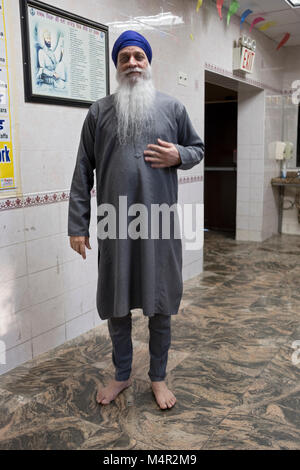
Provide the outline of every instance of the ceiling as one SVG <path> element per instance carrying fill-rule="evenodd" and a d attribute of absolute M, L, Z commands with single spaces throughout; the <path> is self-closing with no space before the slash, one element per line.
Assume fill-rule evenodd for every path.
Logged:
<path fill-rule="evenodd" d="M 237 100 L 237 92 L 223 86 L 219 86 L 206 81 L 205 84 L 205 103 L 213 102 L 218 101 L 228 101 Z"/>
<path fill-rule="evenodd" d="M 240 8 L 238 12 L 240 17 L 245 9 L 250 9 L 254 12 L 246 18 L 246 23 L 251 24 L 254 18 L 259 15 L 265 18 L 265 21 L 277 21 L 276 25 L 272 26 L 266 31 L 262 33 L 279 43 L 286 32 L 288 32 L 292 35 L 284 47 L 291 46 L 300 45 L 300 8 L 293 8 L 284 0 L 239 0 Z M 228 8 L 232 0 L 225 0 L 224 5 L 227 9 Z M 258 29 L 265 22 L 262 22 L 257 24 L 254 29 Z M 246 32 L 245 27 L 241 30 Z"/>

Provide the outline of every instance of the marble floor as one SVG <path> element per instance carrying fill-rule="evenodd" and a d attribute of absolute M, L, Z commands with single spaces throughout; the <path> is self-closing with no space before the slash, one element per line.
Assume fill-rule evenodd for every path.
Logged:
<path fill-rule="evenodd" d="M 133 384 L 108 405 L 99 405 L 95 400 L 97 385 L 106 384 L 113 375 L 110 340 L 105 322 L 87 333 L 0 376 L 0 449 L 7 449 L 188 449 L 300 449 L 300 358 L 292 345 L 298 339 L 300 348 L 300 236 L 276 235 L 262 243 L 235 241 L 233 236 L 220 233 L 205 232 L 204 269 L 202 274 L 185 283 L 183 298 L 178 315 L 172 317 L 172 344 L 169 354 L 166 382 L 178 399 L 173 409 L 161 410 L 155 401 L 147 374 L 149 366 L 147 320 L 140 310 L 133 310 L 133 335 L 134 355 L 132 372 Z"/>

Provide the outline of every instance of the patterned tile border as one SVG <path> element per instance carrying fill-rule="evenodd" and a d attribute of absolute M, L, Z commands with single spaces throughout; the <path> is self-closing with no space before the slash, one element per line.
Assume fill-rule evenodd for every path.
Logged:
<path fill-rule="evenodd" d="M 69 191 L 51 191 L 53 192 L 41 193 L 34 193 L 26 194 L 20 197 L 13 197 L 5 199 L 0 200 L 0 211 L 9 210 L 25 207 L 29 207 L 48 204 L 55 203 L 63 201 L 67 201 L 69 198 Z M 181 184 L 191 183 L 199 181 L 203 181 L 203 175 L 199 176 L 194 176 L 184 177 L 178 178 L 178 183 Z M 96 190 L 94 187 L 91 192 L 92 197 L 96 196 Z"/>
<path fill-rule="evenodd" d="M 245 77 L 244 73 L 241 71 L 236 71 L 233 73 L 232 71 L 224 69 L 213 64 L 206 62 L 205 63 L 205 69 L 210 70 L 228 77 L 232 78 L 236 80 L 239 79 L 239 80 L 251 85 L 256 86 L 263 89 L 267 89 L 272 91 L 276 93 L 282 93 L 282 91 L 283 90 L 274 88 L 260 81 L 252 79 Z"/>

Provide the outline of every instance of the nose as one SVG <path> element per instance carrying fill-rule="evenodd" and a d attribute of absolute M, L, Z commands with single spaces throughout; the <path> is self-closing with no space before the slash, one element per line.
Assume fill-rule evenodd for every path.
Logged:
<path fill-rule="evenodd" d="M 136 67 L 137 65 L 137 61 L 134 56 L 131 56 L 129 60 L 129 65 L 132 67 Z"/>

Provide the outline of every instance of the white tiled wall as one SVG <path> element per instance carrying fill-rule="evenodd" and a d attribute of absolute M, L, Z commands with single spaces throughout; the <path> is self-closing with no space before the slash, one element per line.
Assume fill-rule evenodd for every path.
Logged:
<path fill-rule="evenodd" d="M 0 364 L 0 374 L 57 345 L 91 328 L 100 322 L 96 307 L 97 254 L 96 225 L 95 197 L 92 200 L 91 251 L 87 250 L 87 259 L 83 260 L 68 246 L 67 227 L 67 202 L 62 202 L 0 212 L 0 295 L 0 335 L 6 344 L 6 364 Z M 240 36 L 239 19 L 233 16 L 229 27 L 219 20 L 214 2 L 206 0 L 197 14 L 195 0 L 154 0 L 150 2 L 145 0 L 48 0 L 52 5 L 108 25 L 110 29 L 109 39 L 110 51 L 117 36 L 125 29 L 137 29 L 148 38 L 153 49 L 152 69 L 156 88 L 178 98 L 184 103 L 199 135 L 204 139 L 204 63 L 208 62 L 228 71 L 232 70 L 232 43 Z M 81 128 L 87 109 L 24 102 L 22 51 L 18 0 L 4 0 L 7 30 L 11 103 L 13 116 L 14 154 L 20 165 L 20 180 L 18 185 L 21 194 L 69 190 L 76 157 Z M 263 201 L 267 186 L 266 167 L 264 160 L 264 145 L 265 91 L 252 93 L 251 99 L 246 88 L 241 96 L 240 116 L 244 123 L 241 129 L 238 156 L 238 222 L 237 239 L 257 239 L 261 232 L 270 233 L 273 222 L 270 217 L 266 225 L 268 209 L 274 210 L 271 192 L 267 196 L 267 202 Z M 252 77 L 276 88 L 281 87 L 285 48 L 275 54 L 274 45 L 262 32 L 254 31 L 253 36 L 257 41 L 257 56 L 255 72 Z M 187 279 L 202 271 L 203 250 L 183 253 L 183 278 Z M 203 202 L 203 182 L 179 185 L 179 201 Z M 186 172 L 179 171 L 178 176 L 203 175 L 203 163 Z M 177 74 L 180 70 L 188 74 L 188 87 L 177 85 Z M 110 61 L 111 93 L 116 85 L 114 64 Z M 175 19 L 173 24 L 164 24 L 163 16 L 170 11 Z M 140 17 L 145 16 L 149 19 L 152 14 L 156 19 L 153 27 Z M 116 27 L 115 22 L 123 22 L 122 28 Z"/>
<path fill-rule="evenodd" d="M 183 213 L 183 222 L 182 226 L 183 230 L 182 244 L 183 252 L 183 279 L 184 281 L 198 274 L 202 271 L 204 234 L 203 229 L 203 214 L 204 208 L 203 203 L 202 182 L 194 182 L 192 183 L 179 185 L 179 193 L 178 197 L 180 202 L 180 207 Z M 196 227 L 195 220 L 195 216 L 201 218 L 198 228 L 199 238 L 198 242 L 201 249 L 196 246 L 196 240 L 190 240 L 185 237 L 185 226 L 192 231 L 195 232 Z M 184 208 L 189 205 L 191 213 Z M 192 213 L 194 217 L 188 217 Z M 187 222 L 184 222 L 185 217 Z"/>
<path fill-rule="evenodd" d="M 265 92 L 262 90 L 252 90 L 242 84 L 239 88 L 238 101 L 238 126 L 237 193 L 236 240 L 262 241 L 263 212 L 264 198 L 263 199 L 264 183 L 264 138 Z"/>
<path fill-rule="evenodd" d="M 96 216 L 96 200 L 92 197 L 92 220 L 90 229 L 92 250 L 87 250 L 87 257 L 85 261 L 69 247 L 66 220 L 68 202 L 59 203 L 1 212 L 0 219 L 1 240 L 0 253 L 1 258 L 0 269 L 1 281 L 0 288 L 0 337 L 6 348 L 6 364 L 0 364 L 0 369 L 2 373 L 92 328 L 101 322 L 96 307 L 97 259 Z M 5 245 L 6 239 L 10 244 Z"/>
<path fill-rule="evenodd" d="M 265 122 L 265 143 L 264 150 L 265 154 L 264 163 L 265 172 L 264 177 L 264 196 L 263 219 L 263 236 L 266 237 L 278 232 L 278 192 L 277 188 L 272 187 L 270 183 L 271 179 L 279 175 L 279 165 L 277 161 L 269 158 L 269 142 L 282 140 L 282 124 L 283 126 L 282 101 L 283 97 L 277 94 L 267 92 L 265 100 L 266 107 Z"/>
<path fill-rule="evenodd" d="M 300 81 L 300 46 L 292 46 L 287 49 L 284 64 L 283 89 L 288 90 L 292 89 L 296 90 L 295 81 Z M 287 140 L 293 142 L 295 150 L 297 146 L 298 108 L 298 105 L 292 102 L 291 98 L 286 96 L 283 105 L 283 115 L 284 121 L 283 140 Z M 282 229 L 282 233 L 292 234 L 296 234 L 300 235 L 300 223 L 298 220 L 298 209 L 294 203 L 292 208 L 283 211 Z M 284 207 L 288 209 L 291 205 L 291 202 L 295 203 L 296 193 L 300 191 L 295 188 L 285 188 L 284 199 Z M 294 153 L 294 157 L 288 164 L 288 170 L 295 169 L 296 167 L 296 150 Z M 298 91 L 297 95 L 299 100 L 300 98 L 299 85 L 297 85 Z"/>

